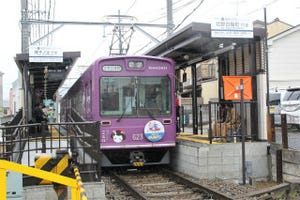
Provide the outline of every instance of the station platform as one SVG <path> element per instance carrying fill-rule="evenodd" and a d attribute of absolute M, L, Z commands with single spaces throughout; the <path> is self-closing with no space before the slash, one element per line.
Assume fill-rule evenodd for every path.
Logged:
<path fill-rule="evenodd" d="M 210 144 L 209 138 L 208 134 L 194 134 L 190 132 L 180 132 L 176 137 L 176 139 L 181 140 L 191 141 L 194 142 L 199 143 Z M 220 144 L 229 143 L 223 140 L 219 139 L 218 140 L 214 140 L 213 139 L 212 144 Z"/>
<path fill-rule="evenodd" d="M 196 142 L 204 143 L 209 144 L 209 139 L 207 134 L 195 134 L 188 132 L 183 132 L 179 133 L 176 137 L 176 139 L 191 141 Z"/>
<path fill-rule="evenodd" d="M 242 151 L 242 146 L 240 141 L 226 141 L 225 138 L 220 138 L 216 139 L 210 144 L 209 138 L 207 133 L 199 134 L 194 134 L 191 132 L 181 132 L 176 137 L 176 147 L 171 152 L 171 165 L 174 170 L 187 174 L 196 178 L 218 178 L 232 180 L 242 180 L 242 162 L 243 158 Z M 247 177 L 251 177 L 257 180 L 263 180 L 267 178 L 269 174 L 268 163 L 268 156 L 267 152 L 268 143 L 265 141 L 257 141 L 257 142 L 246 140 L 245 143 L 245 163 L 247 171 Z"/>

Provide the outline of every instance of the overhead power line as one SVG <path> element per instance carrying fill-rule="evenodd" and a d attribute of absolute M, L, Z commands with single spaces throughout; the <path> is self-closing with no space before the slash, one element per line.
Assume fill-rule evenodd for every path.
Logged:
<path fill-rule="evenodd" d="M 136 3 L 137 0 L 134 0 L 130 7 L 129 7 L 125 13 L 128 14 L 129 12 L 133 7 Z"/>
<path fill-rule="evenodd" d="M 183 18 L 183 19 L 173 30 L 173 32 L 177 30 L 175 29 L 177 29 L 183 24 L 186 19 L 190 16 L 201 6 L 204 1 L 205 0 L 201 0 L 199 4 L 187 15 Z"/>

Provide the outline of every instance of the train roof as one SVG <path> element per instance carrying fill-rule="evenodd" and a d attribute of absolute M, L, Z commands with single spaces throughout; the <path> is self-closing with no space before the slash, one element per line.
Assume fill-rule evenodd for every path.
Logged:
<path fill-rule="evenodd" d="M 166 57 L 160 56 L 144 55 L 119 55 L 115 56 L 107 56 L 101 57 L 95 60 L 93 64 L 96 62 L 98 62 L 102 60 L 110 60 L 124 58 L 130 59 L 131 58 L 146 58 L 150 59 L 148 58 L 155 59 L 162 59 L 166 60 L 170 62 L 174 62 L 173 59 Z"/>

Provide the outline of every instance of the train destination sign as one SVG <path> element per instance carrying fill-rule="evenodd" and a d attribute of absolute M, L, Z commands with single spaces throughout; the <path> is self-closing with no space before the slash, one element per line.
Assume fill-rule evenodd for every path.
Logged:
<path fill-rule="evenodd" d="M 44 46 L 30 46 L 29 49 L 29 62 L 57 62 L 62 63 L 63 61 L 63 53 L 62 49 L 56 47 Z"/>
<path fill-rule="evenodd" d="M 218 38 L 253 38 L 253 24 L 251 20 L 243 18 L 237 17 L 221 17 L 219 18 L 215 18 L 212 20 L 211 27 L 211 37 Z"/>
<path fill-rule="evenodd" d="M 118 72 L 122 70 L 122 67 L 119 65 L 104 65 L 102 68 L 103 71 L 110 72 Z"/>

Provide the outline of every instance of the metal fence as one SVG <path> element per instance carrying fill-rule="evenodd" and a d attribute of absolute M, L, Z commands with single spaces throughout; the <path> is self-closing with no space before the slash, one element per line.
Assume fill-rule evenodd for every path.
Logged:
<path fill-rule="evenodd" d="M 269 120 L 270 126 L 270 131 L 268 136 L 268 140 L 270 143 L 274 143 L 281 144 L 283 148 L 289 149 L 292 150 L 300 150 L 300 131 L 299 127 L 288 124 L 287 121 L 288 116 L 285 114 L 278 115 L 274 114 L 270 114 Z M 276 124 L 276 116 L 278 117 L 279 115 L 280 124 Z"/>
<path fill-rule="evenodd" d="M 101 176 L 101 172 L 100 161 L 101 155 L 99 137 L 99 122 L 87 122 L 49 123 L 50 125 L 45 122 L 41 123 L 21 125 L 12 125 L 0 126 L 0 132 L 2 133 L 0 141 L 0 158 L 15 162 L 23 165 L 34 166 L 34 161 L 36 156 L 42 153 L 53 154 L 59 149 L 62 149 L 68 151 L 72 157 L 72 159 L 76 159 L 79 164 L 82 176 L 85 181 L 92 181 L 99 180 Z"/>
<path fill-rule="evenodd" d="M 241 111 L 241 106 L 240 102 L 229 102 L 224 101 L 222 102 L 209 102 L 209 104 L 199 105 L 197 106 L 198 122 L 199 134 L 207 134 L 210 140 L 215 140 L 227 139 L 234 140 L 232 139 L 240 140 L 241 136 L 241 129 L 240 131 L 241 117 L 240 115 Z M 236 118 L 239 118 L 239 123 L 235 129 L 235 138 L 227 138 L 229 134 L 221 134 L 223 128 L 221 122 L 222 114 L 222 110 L 226 104 L 232 104 L 233 108 L 235 111 Z M 191 105 L 184 105 L 180 107 L 180 115 L 178 124 L 181 132 L 186 132 L 192 131 L 193 126 L 192 107 Z M 254 139 L 253 136 L 253 123 L 251 119 L 253 114 L 251 107 L 254 102 L 247 101 L 243 103 L 244 117 L 244 122 L 245 128 L 244 130 L 246 139 L 250 140 Z M 220 133 L 216 134 L 215 131 L 220 132 Z"/>
<path fill-rule="evenodd" d="M 185 105 L 180 107 L 180 115 L 178 124 L 179 124 L 180 131 L 185 132 L 185 131 L 189 131 L 193 126 L 192 107 L 191 105 Z M 209 105 L 207 104 L 203 105 L 199 105 L 197 109 L 198 113 L 198 120 L 199 130 L 201 134 L 206 134 L 208 129 L 207 129 L 209 121 Z"/>

